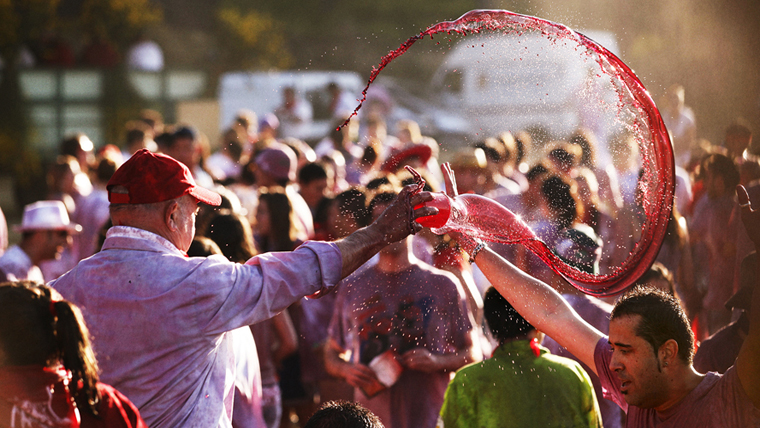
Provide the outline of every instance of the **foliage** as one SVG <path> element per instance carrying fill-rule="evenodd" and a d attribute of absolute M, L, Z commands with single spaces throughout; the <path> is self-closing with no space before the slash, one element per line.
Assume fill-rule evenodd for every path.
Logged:
<path fill-rule="evenodd" d="M 220 7 L 217 13 L 217 18 L 227 52 L 227 61 L 230 66 L 241 66 L 245 68 L 286 68 L 291 65 L 292 59 L 285 45 L 285 38 L 282 24 L 268 14 L 249 9 L 245 10 L 239 5 L 230 4 Z"/>
<path fill-rule="evenodd" d="M 121 48 L 125 48 L 135 41 L 148 26 L 161 23 L 163 19 L 163 11 L 150 0 L 83 0 L 79 26 L 91 35 L 100 35 L 115 43 Z"/>
<path fill-rule="evenodd" d="M 41 37 L 44 32 L 54 29 L 57 23 L 56 12 L 59 0 L 0 0 L 0 53 L 5 58 L 15 58 L 20 45 Z"/>

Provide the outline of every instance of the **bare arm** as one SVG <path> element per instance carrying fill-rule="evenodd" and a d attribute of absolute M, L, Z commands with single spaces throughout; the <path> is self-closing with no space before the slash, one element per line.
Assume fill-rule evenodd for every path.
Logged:
<path fill-rule="evenodd" d="M 602 333 L 584 321 L 553 288 L 543 282 L 528 275 L 490 249 L 486 248 L 477 254 L 475 262 L 489 281 L 532 326 L 550 336 L 595 372 L 594 352 L 597 342 L 603 337 Z M 453 172 L 447 163 L 442 166 L 447 192 L 452 197 L 456 196 L 456 183 Z M 473 252 L 474 244 L 472 240 L 457 234 L 453 234 L 468 254 Z"/>
<path fill-rule="evenodd" d="M 363 264 L 388 244 L 399 241 L 412 233 L 421 230 L 422 226 L 412 220 L 421 217 L 436 214 L 438 209 L 430 207 L 423 207 L 415 210 L 411 208 L 433 199 L 429 192 L 422 192 L 415 195 L 411 195 L 414 185 L 409 185 L 402 190 L 398 196 L 376 221 L 367 227 L 360 229 L 348 236 L 336 242 L 342 257 L 342 278 L 346 277 Z"/>
<path fill-rule="evenodd" d="M 749 313 L 750 323 L 749 332 L 740 350 L 736 363 L 737 374 L 744 389 L 752 401 L 755 407 L 760 408 L 760 293 L 757 282 L 760 282 L 760 264 L 758 264 L 757 280 L 753 294 L 751 306 Z M 746 190 L 743 186 L 737 186 L 737 195 L 741 210 L 742 221 L 750 238 L 754 242 L 756 250 L 760 253 L 760 210 L 754 209 L 749 203 L 749 199 Z"/>
<path fill-rule="evenodd" d="M 595 372 L 594 351 L 597 343 L 603 334 L 584 321 L 552 287 L 526 274 L 494 252 L 489 249 L 485 249 L 476 256 L 476 264 L 491 283 L 529 323 L 555 340 Z"/>

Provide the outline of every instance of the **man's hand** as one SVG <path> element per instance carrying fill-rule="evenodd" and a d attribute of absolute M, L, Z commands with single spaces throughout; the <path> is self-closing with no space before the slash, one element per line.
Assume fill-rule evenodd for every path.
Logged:
<path fill-rule="evenodd" d="M 393 243 L 405 238 L 411 233 L 416 233 L 424 228 L 414 220 L 418 218 L 437 214 L 437 208 L 431 207 L 422 207 L 415 210 L 414 207 L 430 201 L 434 198 L 429 192 L 411 193 L 416 189 L 417 185 L 409 185 L 404 187 L 396 198 L 372 225 L 381 233 L 384 244 L 388 244 Z"/>
<path fill-rule="evenodd" d="M 376 376 L 374 371 L 365 365 L 359 364 L 347 364 L 342 367 L 344 376 L 347 383 L 351 386 L 365 390 L 371 390 L 379 381 Z"/>
<path fill-rule="evenodd" d="M 376 220 L 369 226 L 361 229 L 342 239 L 335 242 L 341 252 L 342 262 L 341 278 L 345 278 L 368 260 L 381 249 L 391 243 L 396 242 L 422 229 L 421 225 L 414 220 L 420 217 L 438 214 L 438 209 L 433 207 L 422 207 L 415 210 L 414 207 L 432 200 L 433 196 L 428 192 L 413 193 L 418 190 L 419 185 L 409 185 L 404 188 L 396 198 Z"/>
<path fill-rule="evenodd" d="M 436 356 L 426 349 L 421 347 L 419 348 L 415 348 L 404 353 L 400 359 L 401 364 L 406 368 L 426 372 L 435 372 L 441 370 L 439 366 L 439 362 Z"/>

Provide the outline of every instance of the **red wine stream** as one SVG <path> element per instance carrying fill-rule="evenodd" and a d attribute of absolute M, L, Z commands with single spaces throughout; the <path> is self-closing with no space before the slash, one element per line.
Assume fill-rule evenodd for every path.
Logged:
<path fill-rule="evenodd" d="M 651 97 L 633 71 L 612 53 L 589 38 L 563 25 L 539 18 L 500 10 L 473 10 L 456 20 L 438 23 L 405 41 L 400 47 L 384 56 L 379 65 L 373 68 L 354 115 L 358 112 L 366 98 L 367 90 L 383 69 L 394 60 L 406 52 L 419 40 L 442 33 L 467 35 L 491 32 L 519 35 L 529 32 L 538 32 L 551 41 L 577 42 L 579 55 L 586 55 L 594 61 L 599 68 L 599 72 L 609 75 L 614 81 L 620 104 L 632 109 L 636 114 L 629 127 L 636 137 L 642 158 L 643 173 L 638 186 L 646 219 L 642 227 L 641 238 L 624 262 L 610 272 L 598 275 L 583 272 L 566 263 L 532 232 L 522 220 L 494 201 L 473 195 L 460 195 L 452 201 L 452 213 L 466 205 L 466 215 L 448 225 L 468 235 L 491 241 L 522 244 L 533 252 L 553 270 L 582 292 L 597 296 L 614 295 L 631 286 L 654 262 L 665 235 L 672 208 L 675 181 L 673 151 L 665 125 Z M 433 232 L 445 232 L 444 228 L 433 228 Z"/>

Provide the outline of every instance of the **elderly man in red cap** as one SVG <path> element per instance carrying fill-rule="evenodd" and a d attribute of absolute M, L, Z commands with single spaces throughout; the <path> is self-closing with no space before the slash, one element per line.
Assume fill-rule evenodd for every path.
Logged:
<path fill-rule="evenodd" d="M 25 207 L 21 225 L 16 229 L 23 234 L 21 241 L 18 245 L 11 246 L 0 258 L 0 282 L 27 280 L 44 283 L 43 275 L 38 265 L 43 261 L 59 258 L 64 248 L 70 245 L 72 240 L 71 235 L 82 230 L 80 225 L 70 222 L 65 206 L 61 201 L 54 201 L 38 201 Z"/>
<path fill-rule="evenodd" d="M 233 331 L 269 318 L 304 296 L 324 293 L 386 245 L 399 240 L 421 228 L 413 219 L 437 212 L 430 208 L 411 209 L 433 197 L 409 186 L 376 222 L 337 242 L 308 242 L 292 252 L 262 254 L 243 264 L 233 263 L 222 257 L 190 258 L 185 254 L 194 236 L 194 220 L 198 202 L 220 205 L 220 195 L 196 185 L 187 167 L 170 157 L 141 149 L 117 171 L 107 185 L 113 225 L 100 252 L 85 260 L 51 284 L 68 299 L 81 306 L 92 334 L 102 370 L 101 379 L 122 391 L 136 404 L 147 423 L 153 427 L 195 426 L 202 427 L 231 427 L 235 368 Z"/>

